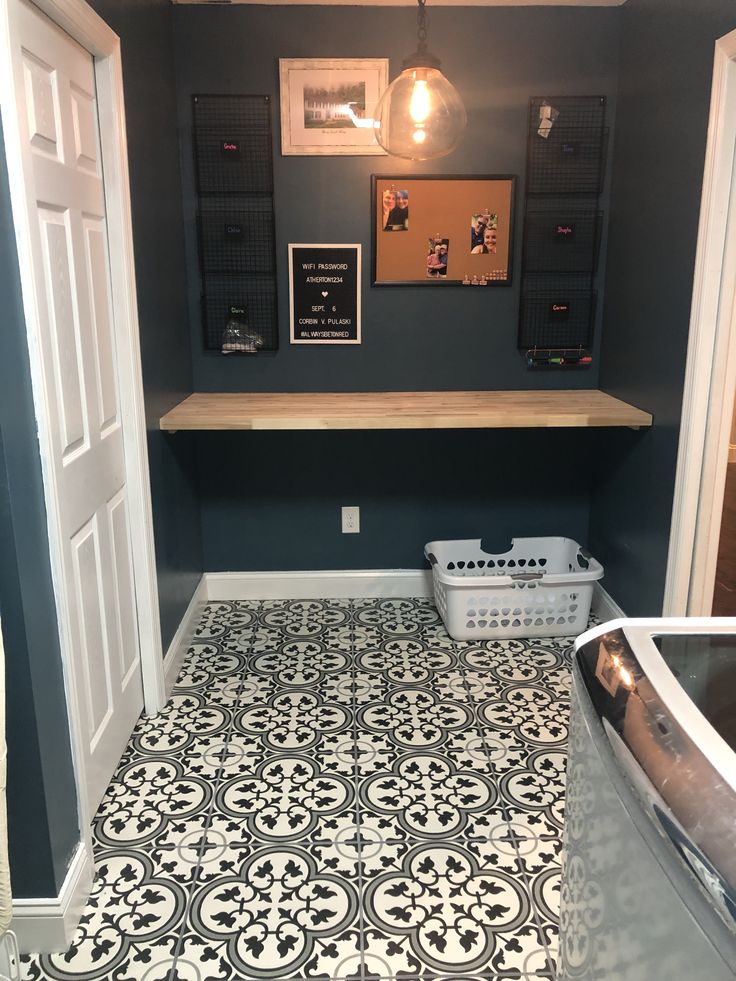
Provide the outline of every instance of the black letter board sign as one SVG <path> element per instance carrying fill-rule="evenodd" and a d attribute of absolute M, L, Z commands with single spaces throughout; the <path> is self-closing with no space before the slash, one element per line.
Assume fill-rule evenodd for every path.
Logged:
<path fill-rule="evenodd" d="M 361 245 L 323 245 L 289 244 L 289 257 L 291 344 L 361 344 Z"/>

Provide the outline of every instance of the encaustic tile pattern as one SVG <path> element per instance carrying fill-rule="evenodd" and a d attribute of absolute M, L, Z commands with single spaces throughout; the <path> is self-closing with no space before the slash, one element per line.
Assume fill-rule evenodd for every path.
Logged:
<path fill-rule="evenodd" d="M 427 600 L 217 602 L 207 605 L 177 684 L 163 714 L 140 719 L 94 821 L 96 876 L 92 895 L 68 952 L 22 958 L 24 979 L 144 981 L 428 981 L 554 978 L 568 712 L 570 639 L 460 643 L 450 640 L 433 605 Z"/>

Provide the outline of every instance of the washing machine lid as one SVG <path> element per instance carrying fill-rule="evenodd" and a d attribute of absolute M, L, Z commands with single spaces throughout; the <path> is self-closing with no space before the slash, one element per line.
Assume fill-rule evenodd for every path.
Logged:
<path fill-rule="evenodd" d="M 576 644 L 576 660 L 594 710 L 601 722 L 618 763 L 663 835 L 674 845 L 731 928 L 736 928 L 736 618 L 617 620 L 582 634 Z"/>
<path fill-rule="evenodd" d="M 732 752 L 736 755 L 736 634 L 727 633 L 693 634 L 680 632 L 652 634 L 652 639 L 665 663 L 691 701 Z M 707 730 L 703 729 L 706 749 L 711 740 Z M 731 758 L 724 755 L 724 769 L 728 771 Z M 723 750 L 715 741 L 712 749 L 720 754 Z"/>

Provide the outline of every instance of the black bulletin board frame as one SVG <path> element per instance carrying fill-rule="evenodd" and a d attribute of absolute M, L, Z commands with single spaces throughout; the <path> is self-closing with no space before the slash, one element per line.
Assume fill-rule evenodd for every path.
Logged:
<path fill-rule="evenodd" d="M 472 278 L 475 270 L 488 273 L 487 286 L 512 286 L 513 271 L 516 191 L 517 179 L 515 174 L 371 174 L 371 285 L 376 286 L 420 286 L 435 289 L 466 285 L 463 281 L 465 272 Z M 393 278 L 380 270 L 385 266 L 386 241 L 389 234 L 396 243 L 407 233 L 402 231 L 388 232 L 383 229 L 382 193 L 387 183 L 397 189 L 409 190 L 409 227 L 412 232 L 419 231 L 420 241 L 426 241 L 437 233 L 444 234 L 442 223 L 430 214 L 422 215 L 419 225 L 412 212 L 412 188 L 426 181 L 435 181 L 441 210 L 457 213 L 461 228 L 459 241 L 450 241 L 450 260 L 446 278 L 415 278 L 400 276 Z M 472 212 L 488 205 L 493 208 L 500 194 L 505 203 L 508 194 L 508 206 L 499 217 L 505 226 L 499 238 L 499 257 L 472 255 L 466 245 L 470 240 L 470 220 Z M 461 202 L 469 181 L 487 183 L 487 190 L 480 194 L 476 205 L 471 209 L 462 204 L 455 210 L 453 203 L 455 198 Z M 491 278 L 490 264 L 506 270 L 505 278 Z M 414 235 L 413 249 L 420 245 Z"/>

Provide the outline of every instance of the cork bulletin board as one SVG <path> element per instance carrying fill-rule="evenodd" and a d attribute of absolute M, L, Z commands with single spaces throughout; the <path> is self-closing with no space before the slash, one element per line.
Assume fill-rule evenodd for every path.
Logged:
<path fill-rule="evenodd" d="M 372 175 L 373 237 L 373 285 L 426 285 L 431 288 L 473 284 L 493 286 L 509 286 L 512 280 L 515 177 L 507 175 L 471 176 L 396 176 Z"/>

